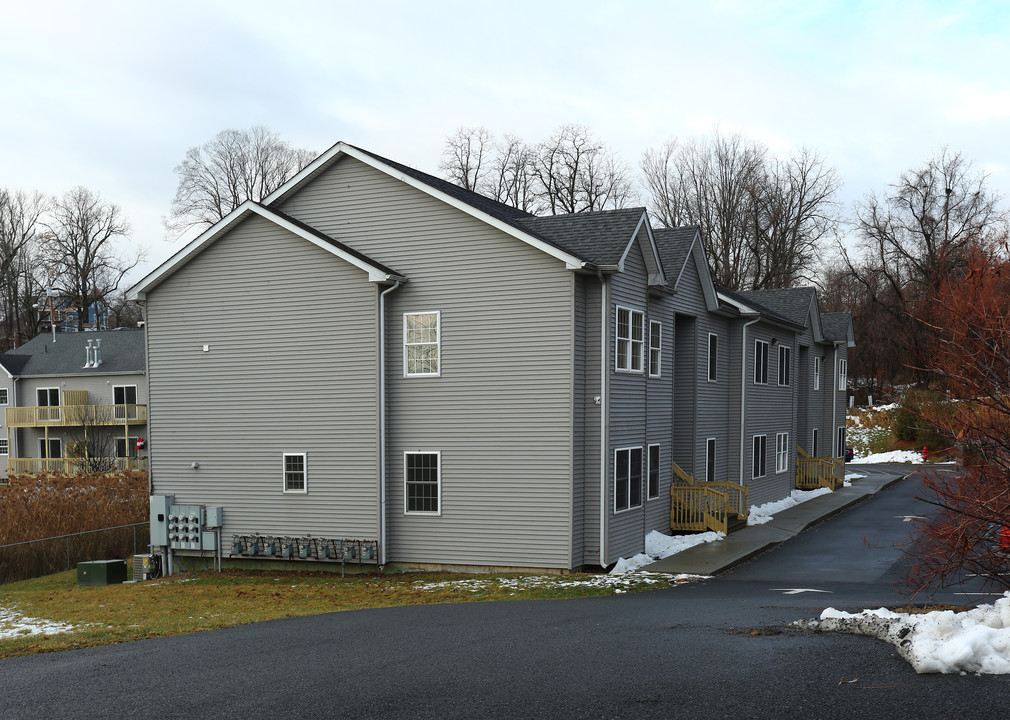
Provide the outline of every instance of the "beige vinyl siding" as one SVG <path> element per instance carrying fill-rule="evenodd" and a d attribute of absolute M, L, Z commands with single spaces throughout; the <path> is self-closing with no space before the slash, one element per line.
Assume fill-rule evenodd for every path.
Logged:
<path fill-rule="evenodd" d="M 362 538 L 378 538 L 377 343 L 377 291 L 364 272 L 258 216 L 247 219 L 147 294 L 151 450 L 154 493 L 175 495 L 178 503 L 224 506 L 224 534 L 253 533 Z M 281 454 L 307 452 L 307 494 L 282 493 Z"/>
<path fill-rule="evenodd" d="M 574 305 L 573 275 L 561 262 L 488 225 L 354 159 L 344 157 L 284 204 L 282 210 L 404 274 L 410 282 L 387 296 L 388 440 L 388 561 L 394 563 L 466 564 L 566 568 L 572 565 L 574 444 L 573 421 Z M 441 377 L 403 378 L 402 349 L 402 313 L 439 311 L 441 315 Z M 438 517 L 403 514 L 403 453 L 417 451 L 441 451 L 441 513 Z"/>
<path fill-rule="evenodd" d="M 581 514 L 582 526 L 582 549 L 576 553 L 576 557 L 581 554 L 583 565 L 598 565 L 600 561 L 600 522 L 601 518 L 600 467 L 601 418 L 602 406 L 596 404 L 595 397 L 601 395 L 601 307 L 602 287 L 598 278 L 582 276 L 580 280 L 585 298 L 585 321 L 583 326 L 586 350 L 584 360 L 582 403 L 583 410 L 581 420 L 576 423 L 576 430 L 582 434 L 582 507 L 576 512 Z"/>

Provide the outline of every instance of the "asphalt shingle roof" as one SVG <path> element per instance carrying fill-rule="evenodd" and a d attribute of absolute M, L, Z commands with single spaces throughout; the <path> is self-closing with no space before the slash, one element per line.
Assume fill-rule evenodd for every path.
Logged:
<path fill-rule="evenodd" d="M 759 304 L 774 311 L 779 315 L 786 318 L 795 324 L 805 326 L 807 322 L 811 301 L 817 297 L 814 288 L 806 287 L 804 288 L 797 288 L 745 291 L 738 294 L 750 302 Z"/>
<path fill-rule="evenodd" d="M 698 230 L 694 225 L 675 228 L 653 228 L 653 234 L 667 278 L 668 285 L 672 288 L 676 282 L 684 265 L 687 261 L 691 245 Z"/>
<path fill-rule="evenodd" d="M 716 286 L 717 292 L 757 311 L 764 317 L 791 325 L 797 325 L 801 328 L 805 323 L 796 323 L 789 318 L 781 314 L 772 308 L 766 306 L 756 299 L 747 297 L 745 293 L 730 290 L 724 287 Z"/>
<path fill-rule="evenodd" d="M 832 312 L 821 314 L 822 329 L 826 339 L 834 341 L 847 341 L 851 319 L 851 314 L 848 312 Z"/>
<path fill-rule="evenodd" d="M 5 367 L 15 375 L 26 376 L 48 376 L 77 374 L 132 373 L 145 371 L 145 353 L 144 330 L 114 330 L 91 332 L 57 333 L 55 344 L 50 333 L 40 334 L 20 347 L 0 357 Z M 102 364 L 95 368 L 85 368 L 87 342 L 102 339 Z M 6 362 L 24 362 L 19 372 L 13 370 Z"/>
<path fill-rule="evenodd" d="M 645 208 L 629 208 L 617 210 L 590 212 L 540 217 L 530 216 L 518 220 L 519 225 L 532 231 L 539 236 L 549 239 L 552 243 L 567 250 L 572 254 L 599 265 L 618 265 L 644 213 Z"/>

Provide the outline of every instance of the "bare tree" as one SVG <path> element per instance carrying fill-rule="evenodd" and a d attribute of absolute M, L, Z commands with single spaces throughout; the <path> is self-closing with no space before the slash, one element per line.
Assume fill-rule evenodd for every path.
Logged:
<path fill-rule="evenodd" d="M 190 229 L 209 227 L 247 200 L 259 200 L 274 191 L 315 157 L 312 151 L 292 147 L 274 132 L 263 126 L 256 126 L 248 130 L 227 129 L 203 145 L 189 149 L 183 162 L 174 169 L 180 182 L 165 224 L 170 235 L 177 237 Z"/>
<path fill-rule="evenodd" d="M 131 229 L 119 206 L 103 200 L 98 194 L 82 187 L 75 187 L 53 203 L 50 217 L 44 223 L 43 249 L 52 278 L 52 285 L 66 300 L 69 307 L 76 311 L 78 329 L 83 330 L 90 306 L 97 301 L 102 301 L 117 288 L 124 275 L 137 265 L 144 256 L 144 251 L 140 247 L 131 258 L 123 258 L 117 245 L 118 240 L 127 238 Z"/>
<path fill-rule="evenodd" d="M 37 245 L 37 239 L 41 231 L 40 223 L 52 200 L 39 192 L 11 191 L 0 188 L 0 282 L 3 288 L 4 347 L 9 347 L 32 335 L 33 327 L 31 313 L 25 314 L 26 306 L 20 301 L 21 277 L 22 270 L 35 264 L 27 261 Z"/>
<path fill-rule="evenodd" d="M 143 314 L 139 305 L 135 302 L 127 298 L 125 291 L 119 291 L 105 299 L 108 312 L 108 325 L 109 329 L 118 328 L 136 328 L 138 324 L 143 318 Z"/>
<path fill-rule="evenodd" d="M 66 455 L 71 459 L 76 472 L 108 472 L 116 467 L 116 427 L 112 405 L 87 404 L 69 405 L 62 408 L 68 427 L 69 442 Z"/>
<path fill-rule="evenodd" d="M 488 172 L 483 184 L 477 187 L 477 191 L 505 204 L 509 205 L 525 212 L 532 212 L 536 209 L 537 195 L 536 178 L 534 168 L 535 150 L 515 135 L 506 134 L 501 141 L 496 141 Z"/>
<path fill-rule="evenodd" d="M 493 151 L 494 140 L 490 131 L 483 127 L 461 127 L 451 136 L 446 141 L 439 167 L 445 178 L 467 190 L 476 191 L 483 185 L 484 177 L 488 170 L 488 160 Z"/>

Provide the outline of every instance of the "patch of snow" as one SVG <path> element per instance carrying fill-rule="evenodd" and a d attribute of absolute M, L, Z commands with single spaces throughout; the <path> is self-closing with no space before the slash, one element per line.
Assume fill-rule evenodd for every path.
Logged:
<path fill-rule="evenodd" d="M 869 464 L 890 463 L 921 464 L 923 463 L 921 452 L 910 450 L 897 450 L 887 452 L 868 455 L 869 456 L 854 458 L 849 464 Z"/>
<path fill-rule="evenodd" d="M 12 610 L 0 607 L 0 640 L 25 636 L 57 634 L 74 630 L 75 626 L 64 623 L 35 618 L 26 617 Z"/>
<path fill-rule="evenodd" d="M 815 490 L 804 491 L 800 490 L 793 490 L 789 497 L 757 506 L 751 506 L 748 518 L 748 525 L 757 525 L 764 524 L 772 520 L 775 514 L 822 495 L 832 493 L 829 488 L 819 488 Z"/>
<path fill-rule="evenodd" d="M 1010 591 L 990 605 L 982 605 L 967 612 L 937 611 L 921 614 L 896 613 L 882 608 L 852 614 L 829 608 L 823 611 L 819 620 L 798 622 L 797 626 L 818 630 L 866 635 L 890 642 L 918 673 L 953 673 L 1010 674 Z"/>
<path fill-rule="evenodd" d="M 645 537 L 645 551 L 627 559 L 620 558 L 610 572 L 611 575 L 621 575 L 634 572 L 640 568 L 694 546 L 723 539 L 726 534 L 719 532 L 708 532 L 689 535 L 681 535 L 669 536 L 657 531 L 652 531 Z"/>
<path fill-rule="evenodd" d="M 480 578 L 430 582 L 419 580 L 413 584 L 416 589 L 428 591 L 450 589 L 474 593 L 496 588 L 516 590 L 523 590 L 544 587 L 570 588 L 575 587 L 609 588 L 619 592 L 624 592 L 632 586 L 643 583 L 651 585 L 672 585 L 705 578 L 705 576 L 682 574 L 656 573 L 642 571 L 617 575 L 612 574 L 582 576 L 578 577 L 550 575 L 523 576 L 514 578 Z"/>
<path fill-rule="evenodd" d="M 867 409 L 873 412 L 878 412 L 894 410 L 900 407 L 900 403 L 891 403 L 887 404 L 872 406 Z"/>
<path fill-rule="evenodd" d="M 848 482 L 859 479 L 865 478 L 866 475 L 858 473 L 849 473 L 847 472 L 844 477 L 844 481 Z"/>

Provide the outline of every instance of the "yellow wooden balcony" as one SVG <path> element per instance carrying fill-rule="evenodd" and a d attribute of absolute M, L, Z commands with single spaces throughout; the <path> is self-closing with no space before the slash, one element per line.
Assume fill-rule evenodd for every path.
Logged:
<path fill-rule="evenodd" d="M 833 491 L 844 485 L 844 464 L 841 459 L 828 457 L 811 457 L 801 448 L 797 448 L 796 483 L 796 488 L 802 490 L 810 490 L 825 487 Z"/>
<path fill-rule="evenodd" d="M 57 406 L 8 407 L 5 412 L 5 422 L 8 427 L 44 427 L 114 425 L 134 425 L 147 423 L 147 406 L 138 404 L 102 405 L 91 405 L 82 403 Z"/>
<path fill-rule="evenodd" d="M 677 464 L 673 462 L 674 479 L 671 485 L 671 531 L 709 531 L 728 532 L 731 518 L 745 520 L 748 514 L 748 487 L 729 481 L 700 481 L 683 471 Z"/>
<path fill-rule="evenodd" d="M 61 473 L 69 475 L 86 471 L 81 465 L 81 458 L 9 458 L 7 464 L 7 475 L 22 474 Z M 108 467 L 120 470 L 129 470 L 146 471 L 148 467 L 148 458 L 108 458 Z"/>

